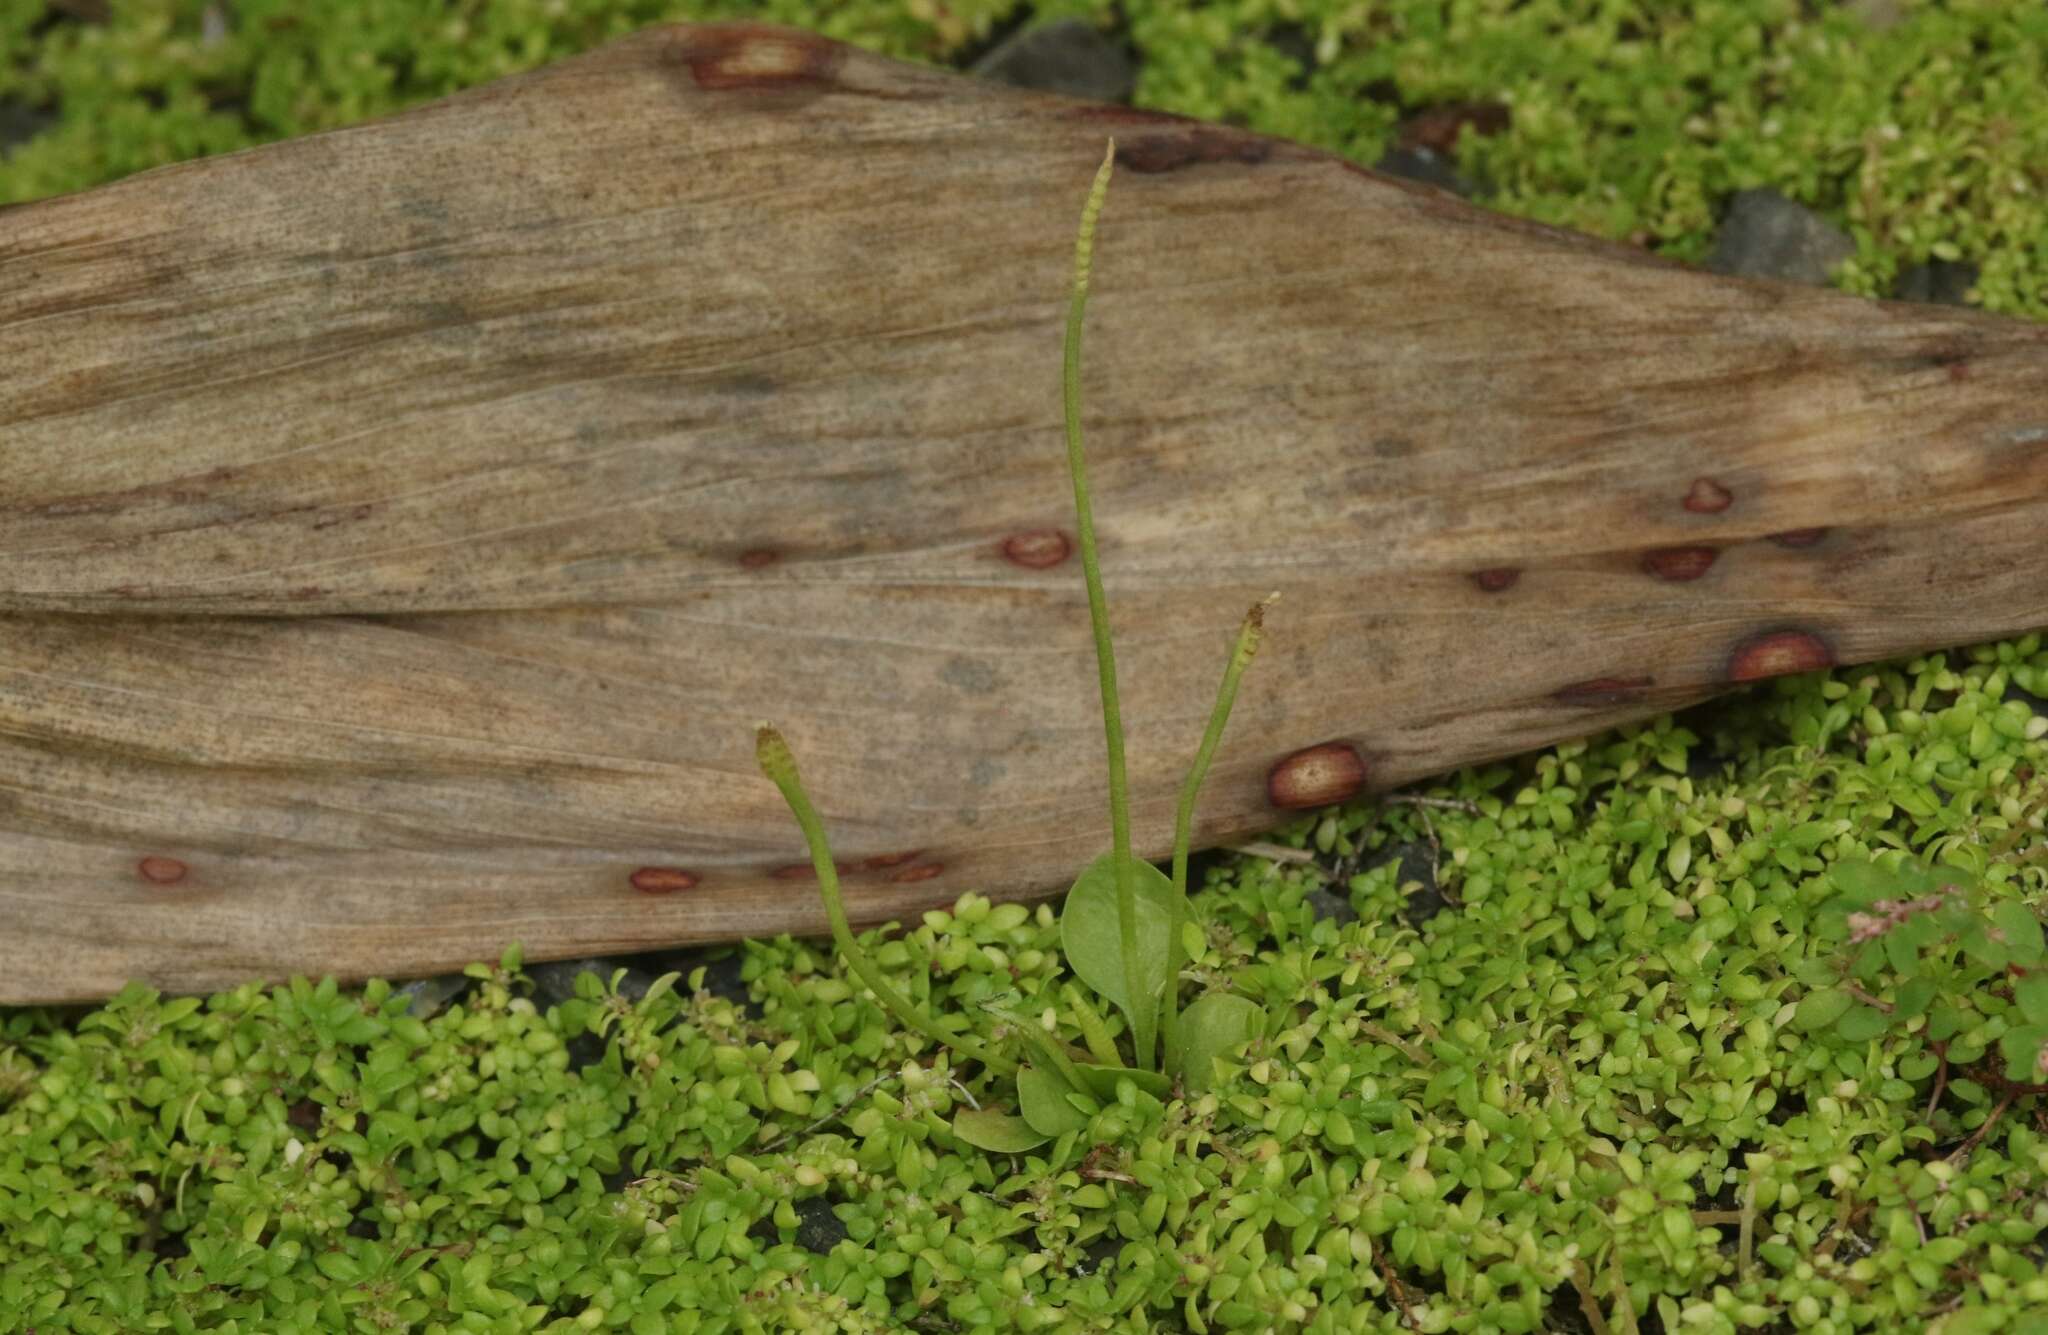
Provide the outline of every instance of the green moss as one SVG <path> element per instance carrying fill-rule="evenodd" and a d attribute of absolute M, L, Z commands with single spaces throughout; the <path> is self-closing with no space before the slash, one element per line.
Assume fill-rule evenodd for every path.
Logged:
<path fill-rule="evenodd" d="M 579 52 L 655 22 L 744 17 L 804 26 L 899 57 L 932 59 L 986 32 L 1006 6 L 993 3 L 853 5 L 784 0 L 761 3 L 678 3 L 674 0 L 493 0 L 489 3 L 443 3 L 438 0 L 350 0 L 348 4 L 310 5 L 281 0 L 110 0 L 108 22 L 61 21 L 45 0 L 0 0 L 0 96 L 60 110 L 60 123 L 13 153 L 0 172 L 0 203 L 85 188 L 153 166 L 359 122 Z M 228 17 L 216 36 L 208 37 L 208 9 Z"/>
<path fill-rule="evenodd" d="M 1196 898 L 1209 943 L 1190 966 L 1285 1015 L 1211 1095 L 1162 1103 L 1133 1088 L 1046 1156 L 994 1157 L 956 1142 L 948 1118 L 995 1086 L 894 1025 L 817 944 L 780 940 L 743 946 L 754 1012 L 673 979 L 631 1004 L 587 977 L 576 1000 L 541 1013 L 508 957 L 454 1010 L 420 1022 L 379 984 L 358 992 L 305 983 L 166 1002 L 138 988 L 91 1012 L 0 1011 L 0 1328 L 51 1330 L 1577 1330 L 2031 1330 L 2047 1305 L 2048 1154 L 2037 1093 L 2005 1083 L 1998 1055 L 2017 1003 L 1996 985 L 1973 997 L 1968 1028 L 1938 1045 L 1910 1023 L 1872 1034 L 1801 1024 L 1837 947 L 1818 931 L 1833 865 L 1898 849 L 1976 872 L 1991 903 L 2040 907 L 2048 725 L 2018 692 L 2048 696 L 2048 654 L 2035 639 L 1768 684 L 1699 711 L 1446 778 L 1439 805 L 1321 812 L 1277 836 L 1316 864 L 1236 859 Z M 1697 256 L 1729 191 L 1772 184 L 1849 225 L 1860 247 L 1840 281 L 1867 292 L 1927 256 L 1977 262 L 1982 305 L 2048 315 L 2047 116 L 2039 99 L 2048 10 L 1995 2 L 1916 7 L 1886 31 L 1787 0 L 1623 8 L 1558 0 L 1126 5 L 1146 104 L 1250 124 L 1371 160 L 1409 110 L 1452 99 L 1506 100 L 1511 127 L 1459 147 L 1501 208 Z M 0 97 L 62 107 L 62 121 L 0 166 L 0 198 L 26 199 L 197 154 L 351 122 L 579 49 L 647 21 L 710 10 L 592 0 L 322 7 L 242 2 L 225 41 L 202 42 L 204 4 L 116 3 L 109 23 L 47 22 L 43 0 L 0 0 Z M 1050 911 L 969 901 L 868 945 L 895 987 L 998 1040 L 991 1002 L 1083 1036 Z M 915 59 L 946 59 L 989 32 L 1008 5 L 747 6 Z M 1413 927 L 1396 867 L 1354 867 L 1434 837 L 1449 909 Z M 1333 868 L 1358 921 L 1317 921 L 1311 906 Z"/>
<path fill-rule="evenodd" d="M 1686 5 L 1619 6 L 1600 0 L 1125 0 L 1050 0 L 1024 8 L 1003 0 L 880 0 L 826 5 L 813 0 L 498 0 L 490 5 L 381 0 L 329 7 L 241 0 L 222 36 L 208 41 L 205 0 L 112 0 L 108 23 L 50 22 L 45 0 L 0 0 L 0 96 L 60 109 L 59 124 L 14 152 L 0 171 L 0 202 L 81 188 L 150 166 L 355 122 L 571 54 L 653 21 L 745 17 L 800 24 L 897 57 L 940 62 L 957 57 L 1017 14 L 1085 16 L 1109 26 L 1122 14 L 1143 61 L 1138 101 L 1152 107 L 1243 124 L 1372 161 L 1405 110 L 1456 100 L 1501 100 L 1513 113 L 1505 133 L 1464 142 L 1463 165 L 1494 185 L 1493 206 L 1612 238 L 1636 238 L 1683 259 L 1705 253 L 1723 200 L 1739 188 L 1772 185 L 1846 225 L 1859 245 L 1839 280 L 1854 292 L 1887 293 L 1901 267 L 1934 258 L 1979 264 L 1978 301 L 1989 309 L 2048 316 L 2048 98 L 2048 7 L 1995 0 L 1909 5 L 1898 23 L 1874 28 L 1853 7 L 1788 0 L 1708 0 Z"/>
<path fill-rule="evenodd" d="M 1147 58 L 1139 100 L 1209 118 L 1234 120 L 1370 161 L 1385 147 L 1400 109 L 1466 100 L 1503 101 L 1512 113 L 1505 133 L 1463 141 L 1461 164 L 1495 187 L 1491 206 L 1614 239 L 1639 238 L 1680 259 L 1705 254 L 1724 198 L 1739 189 L 1771 185 L 1849 227 L 1860 248 L 1840 279 L 1851 291 L 1886 293 L 1901 266 L 1932 259 L 1971 259 L 1982 266 L 1977 298 L 1989 309 L 2048 316 L 2048 100 L 2048 7 L 1997 3 L 1913 7 L 1899 24 L 1877 32 L 1846 8 L 1776 0 L 1709 0 L 1689 5 L 1619 6 L 1583 0 L 1379 0 L 1248 0 L 1224 5 L 1131 4 L 1133 31 Z M 1275 48 L 1280 36 L 1314 53 L 1313 70 Z"/>

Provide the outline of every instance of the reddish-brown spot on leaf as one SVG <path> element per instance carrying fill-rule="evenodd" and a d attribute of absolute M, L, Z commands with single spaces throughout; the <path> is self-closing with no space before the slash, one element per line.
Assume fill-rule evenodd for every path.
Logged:
<path fill-rule="evenodd" d="M 1011 536 L 1003 542 L 1001 550 L 1005 558 L 1019 566 L 1032 569 L 1043 569 L 1058 565 L 1068 557 L 1071 551 L 1071 543 L 1065 534 L 1054 529 L 1025 531 Z"/>
<path fill-rule="evenodd" d="M 1214 127 L 1196 126 L 1180 133 L 1155 135 L 1118 142 L 1116 149 L 1116 166 L 1141 174 L 1165 173 L 1194 165 L 1233 162 L 1244 165 L 1255 165 L 1265 162 L 1273 151 L 1272 141 L 1246 133 Z"/>
<path fill-rule="evenodd" d="M 150 855 L 142 858 L 137 865 L 138 872 L 145 880 L 158 885 L 170 885 L 179 883 L 187 876 L 189 869 L 186 863 L 174 858 L 158 855 Z"/>
<path fill-rule="evenodd" d="M 1269 772 L 1267 786 L 1269 801 L 1282 809 L 1306 809 L 1344 801 L 1356 795 L 1364 786 L 1368 772 L 1365 761 L 1356 748 L 1347 742 L 1333 741 L 1302 749 L 1281 759 Z"/>
<path fill-rule="evenodd" d="M 1733 501 L 1732 492 L 1713 479 L 1702 477 L 1694 480 L 1682 503 L 1684 510 L 1695 513 L 1718 513 L 1727 509 Z"/>
<path fill-rule="evenodd" d="M 1780 630 L 1755 635 L 1738 644 L 1730 657 L 1727 672 L 1728 680 L 1735 682 L 1746 682 L 1830 667 L 1837 662 L 1832 649 L 1814 633 L 1795 630 Z"/>
<path fill-rule="evenodd" d="M 1825 527 L 1810 527 L 1779 532 L 1769 535 L 1770 541 L 1782 547 L 1797 549 L 1807 548 L 1815 545 L 1827 536 L 1829 529 Z"/>
<path fill-rule="evenodd" d="M 1966 381 L 1970 374 L 1967 362 L 1958 361 L 1948 365 L 1947 372 L 1949 380 L 1953 383 L 1960 383 Z"/>
<path fill-rule="evenodd" d="M 1647 572 L 1661 579 L 1677 582 L 1694 580 L 1704 575 L 1714 563 L 1718 554 L 1712 547 L 1679 547 L 1652 550 L 1644 554 L 1642 564 Z"/>
<path fill-rule="evenodd" d="M 691 889 L 698 884 L 698 876 L 682 868 L 649 866 L 640 868 L 633 872 L 628 880 L 635 889 L 645 894 L 664 894 Z"/>
<path fill-rule="evenodd" d="M 1447 157 L 1455 151 L 1462 130 L 1469 125 L 1478 136 L 1491 136 L 1510 128 L 1511 110 L 1505 103 L 1486 101 L 1458 101 L 1430 107 L 1410 117 L 1400 125 L 1397 135 L 1398 146 L 1410 149 L 1425 148 Z"/>
<path fill-rule="evenodd" d="M 779 553 L 770 548 L 753 548 L 741 553 L 737 561 L 743 569 L 753 570 L 763 568 L 776 562 L 779 558 Z"/>
<path fill-rule="evenodd" d="M 863 860 L 860 866 L 865 870 L 873 871 L 902 865 L 915 859 L 922 850 L 910 850 L 899 852 L 873 855 Z"/>
<path fill-rule="evenodd" d="M 693 30 L 684 37 L 676 58 L 686 66 L 698 87 L 707 91 L 777 89 L 829 83 L 836 74 L 844 49 L 831 41 L 798 31 L 763 25 L 737 25 Z"/>
<path fill-rule="evenodd" d="M 1471 577 L 1476 586 L 1483 591 L 1491 593 L 1503 591 L 1513 586 L 1518 580 L 1521 572 L 1518 568 L 1502 567 L 1481 570 L 1474 573 Z"/>
<path fill-rule="evenodd" d="M 772 869 L 770 874 L 774 879 L 788 881 L 815 879 L 815 870 L 812 864 L 808 862 L 786 864 Z M 842 876 L 850 873 L 852 869 L 846 862 L 834 862 L 835 870 Z"/>
<path fill-rule="evenodd" d="M 1123 125 L 1198 125 L 1203 123 L 1194 118 L 1163 111 L 1108 103 L 1083 103 L 1073 107 L 1072 112 L 1078 118 L 1089 121 Z"/>
<path fill-rule="evenodd" d="M 944 869 L 943 863 L 924 863 L 903 868 L 888 879 L 896 883 L 908 883 L 924 881 L 942 873 Z"/>
<path fill-rule="evenodd" d="M 1620 677 L 1610 676 L 1573 683 L 1552 692 L 1551 698 L 1559 704 L 1580 708 L 1605 707 L 1637 702 L 1646 690 L 1654 684 L 1654 678 L 1647 676 Z"/>

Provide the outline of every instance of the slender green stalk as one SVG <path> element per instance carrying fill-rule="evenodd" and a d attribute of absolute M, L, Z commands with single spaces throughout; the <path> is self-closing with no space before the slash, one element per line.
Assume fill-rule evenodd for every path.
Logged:
<path fill-rule="evenodd" d="M 1178 976 L 1183 960 L 1182 929 L 1187 901 L 1187 869 L 1194 805 L 1235 702 L 1240 680 L 1261 641 L 1264 610 L 1279 596 L 1276 592 L 1252 606 L 1245 616 L 1224 673 L 1207 728 L 1185 782 L 1177 812 L 1171 877 L 1173 890 L 1169 905 L 1166 987 L 1162 1003 L 1162 1024 L 1165 1044 L 1167 1075 L 1178 1075 L 1181 1056 L 1179 1039 Z"/>
<path fill-rule="evenodd" d="M 1061 996 L 1073 1011 L 1086 1044 L 1098 1064 L 1121 1067 L 1124 1063 L 1102 1018 L 1095 1010 L 1082 989 L 1070 983 L 1062 985 Z"/>
<path fill-rule="evenodd" d="M 991 1052 L 973 1040 L 944 1030 L 892 987 L 855 940 L 843 904 L 836 869 L 823 826 L 802 785 L 792 751 L 774 726 L 764 723 L 757 727 L 757 764 L 780 791 L 805 835 L 836 946 L 854 973 L 902 1024 L 1001 1074 L 1013 1073 L 1016 1064 Z"/>
<path fill-rule="evenodd" d="M 1127 777 L 1114 656 L 1101 577 L 1083 451 L 1080 400 L 1080 368 L 1083 324 L 1095 229 L 1112 171 L 1115 148 L 1111 140 L 1085 203 L 1075 250 L 1074 284 L 1065 331 L 1063 385 L 1067 454 L 1075 501 L 1078 543 L 1086 585 L 1099 674 L 1108 761 L 1113 863 L 1116 868 L 1120 942 L 1128 994 L 1134 1010 L 1133 1027 L 1136 1066 L 1150 1067 L 1154 1036 L 1153 1008 L 1146 1004 L 1141 963 L 1138 957 L 1135 888 L 1129 829 Z"/>

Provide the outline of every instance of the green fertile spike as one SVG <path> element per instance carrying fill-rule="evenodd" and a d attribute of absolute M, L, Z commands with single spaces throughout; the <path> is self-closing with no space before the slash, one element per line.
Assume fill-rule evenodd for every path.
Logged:
<path fill-rule="evenodd" d="M 1112 847 L 1118 878 L 1119 932 L 1127 976 L 1127 996 L 1140 997 L 1142 977 L 1137 952 L 1135 890 L 1132 877 L 1128 808 L 1128 789 L 1114 655 L 1100 571 L 1083 451 L 1080 403 L 1080 366 L 1083 323 L 1095 231 L 1113 168 L 1115 147 L 1111 140 L 1085 203 L 1075 250 L 1074 279 L 1065 337 L 1063 384 L 1067 454 L 1075 501 L 1078 544 L 1086 586 L 1097 659 L 1108 758 Z M 1132 1021 L 1137 1064 L 1149 1065 L 1154 1033 L 1153 1008 L 1140 1000 Z"/>
<path fill-rule="evenodd" d="M 902 1024 L 1001 1074 L 1015 1071 L 1015 1064 L 986 1050 L 977 1042 L 944 1030 L 895 990 L 858 944 L 852 932 L 843 905 L 837 873 L 822 823 L 802 786 L 793 753 L 777 729 L 765 722 L 757 726 L 757 763 L 763 774 L 777 786 L 804 833 L 837 949 L 858 978 Z"/>
<path fill-rule="evenodd" d="M 1261 642 L 1264 611 L 1280 596 L 1277 592 L 1254 604 L 1245 616 L 1227 665 L 1205 734 L 1185 782 L 1177 811 L 1171 880 L 1173 891 L 1169 904 L 1166 981 L 1162 999 L 1162 1021 L 1169 1074 L 1179 1074 L 1180 1053 L 1177 987 L 1183 952 L 1182 931 L 1187 899 L 1187 867 L 1194 805 L 1234 705 L 1240 680 Z"/>

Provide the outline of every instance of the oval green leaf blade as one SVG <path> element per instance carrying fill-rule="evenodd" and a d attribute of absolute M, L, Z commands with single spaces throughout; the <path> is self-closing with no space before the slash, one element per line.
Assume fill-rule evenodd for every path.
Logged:
<path fill-rule="evenodd" d="M 2044 1077 L 2042 1062 L 2044 1047 L 2048 1047 L 2048 1026 L 2035 1024 L 2023 1026 L 2007 1031 L 2000 1039 L 2001 1052 L 2005 1059 L 2007 1079 L 2021 1083 L 2039 1083 Z"/>
<path fill-rule="evenodd" d="M 1207 993 L 1191 1004 L 1181 1018 L 1180 1030 L 1184 1047 L 1181 1077 L 1189 1093 L 1207 1092 L 1216 1081 L 1215 1061 L 1232 1057 L 1238 1048 L 1255 1035 L 1263 1010 L 1250 999 L 1227 993 Z"/>
<path fill-rule="evenodd" d="M 1893 1017 L 1895 1021 L 1905 1022 L 1924 1014 L 1937 995 L 1938 986 L 1934 979 L 1916 977 L 1900 986 L 1895 996 Z"/>
<path fill-rule="evenodd" d="M 1793 978 L 1810 987 L 1820 988 L 1831 986 L 1839 980 L 1841 968 L 1837 959 L 1831 955 L 1818 955 L 1801 960 L 1789 966 L 1787 970 Z"/>
<path fill-rule="evenodd" d="M 1967 958 L 1978 967 L 1994 971 L 2003 971 L 2011 960 L 2011 955 L 2002 932 L 1994 930 L 1994 925 L 1981 917 L 1973 917 L 1958 932 L 1958 942 Z"/>
<path fill-rule="evenodd" d="M 1868 1005 L 1854 1005 L 1835 1022 L 1835 1033 L 1844 1041 L 1855 1043 L 1867 1042 L 1881 1036 L 1889 1026 L 1889 1019 L 1884 1013 Z"/>
<path fill-rule="evenodd" d="M 1049 1138 L 1086 1130 L 1090 1117 L 1072 1104 L 1068 1096 L 1075 1091 L 1057 1071 L 1027 1065 L 1020 1066 L 1017 1076 L 1019 1101 L 1024 1121 Z"/>
<path fill-rule="evenodd" d="M 2012 961 L 2030 968 L 2041 960 L 2043 952 L 2043 933 L 2040 921 L 2024 904 L 2013 900 L 2002 900 L 1992 911 L 1993 922 L 2005 938 L 2006 947 Z"/>
<path fill-rule="evenodd" d="M 1162 1072 L 1117 1066 L 1082 1064 L 1077 1068 L 1089 1086 L 1089 1092 L 1104 1102 L 1115 1102 L 1118 1079 L 1130 1079 L 1138 1089 L 1155 1098 L 1165 1100 L 1171 1093 L 1171 1080 Z"/>
<path fill-rule="evenodd" d="M 2048 974 L 2037 970 L 2029 973 L 2013 984 L 2014 999 L 2018 1009 L 2028 1023 L 2034 1025 L 2048 1025 Z"/>
<path fill-rule="evenodd" d="M 1014 1153 L 1026 1151 L 1045 1143 L 1050 1137 L 1033 1129 L 1025 1119 L 993 1109 L 979 1110 L 961 1110 L 955 1114 L 952 1124 L 953 1134 L 966 1143 L 991 1152 Z"/>
<path fill-rule="evenodd" d="M 1814 1032 L 1832 1026 L 1854 1005 L 1853 995 L 1840 988 L 1827 988 L 1806 993 L 1794 1011 L 1793 1022 L 1801 1031 Z"/>
<path fill-rule="evenodd" d="M 1975 1013 L 1958 1006 L 1945 999 L 1936 1002 L 1930 1009 L 1926 1034 L 1929 1042 L 1943 1042 L 1962 1032 L 1977 1019 Z"/>
<path fill-rule="evenodd" d="M 1128 998 L 1121 941 L 1115 861 L 1108 853 L 1091 864 L 1072 885 L 1061 914 L 1061 939 L 1068 966 L 1081 981 L 1116 1004 L 1137 1027 L 1138 1016 L 1155 1014 L 1166 980 L 1169 917 L 1173 888 L 1169 877 L 1147 862 L 1133 859 L 1136 938 L 1144 997 Z"/>
<path fill-rule="evenodd" d="M 1828 870 L 1827 879 L 1838 892 L 1863 902 L 1887 896 L 1897 890 L 1899 878 L 1896 873 L 1864 857 L 1837 863 Z"/>

